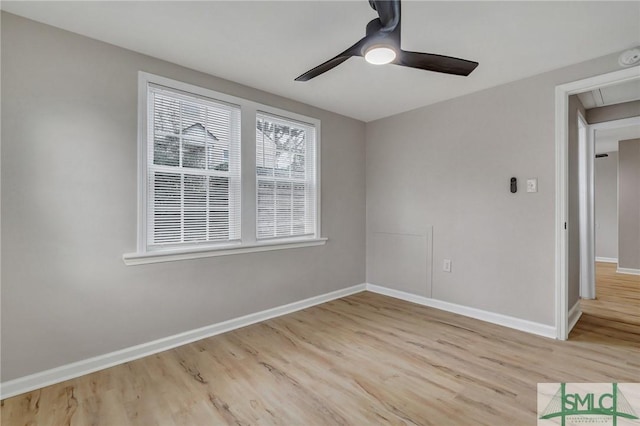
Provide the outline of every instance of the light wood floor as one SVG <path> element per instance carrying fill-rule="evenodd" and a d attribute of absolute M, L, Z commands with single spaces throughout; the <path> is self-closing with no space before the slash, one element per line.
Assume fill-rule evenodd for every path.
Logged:
<path fill-rule="evenodd" d="M 5 400 L 2 405 L 2 425 L 216 425 L 220 424 L 257 425 L 415 424 L 420 425 L 536 425 L 536 383 L 541 382 L 632 382 L 640 379 L 640 331 L 636 328 L 608 330 L 603 320 L 579 322 L 575 330 L 579 338 L 573 341 L 560 342 L 367 292 L 358 294 L 201 341 L 23 395 Z"/>
<path fill-rule="evenodd" d="M 616 264 L 610 263 L 596 262 L 596 300 L 581 299 L 581 305 L 583 315 L 610 321 L 612 326 L 618 326 L 614 323 L 622 323 L 621 328 L 630 323 L 640 327 L 640 276 L 616 273 Z"/>

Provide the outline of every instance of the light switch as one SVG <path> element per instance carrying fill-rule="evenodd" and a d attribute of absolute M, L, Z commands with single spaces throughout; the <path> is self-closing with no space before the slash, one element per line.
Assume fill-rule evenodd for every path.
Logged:
<path fill-rule="evenodd" d="M 443 271 L 446 272 L 451 272 L 451 260 L 449 259 L 444 259 L 443 266 Z"/>
<path fill-rule="evenodd" d="M 530 178 L 532 179 L 527 179 L 527 192 L 529 192 L 533 193 L 538 192 L 537 178 Z"/>

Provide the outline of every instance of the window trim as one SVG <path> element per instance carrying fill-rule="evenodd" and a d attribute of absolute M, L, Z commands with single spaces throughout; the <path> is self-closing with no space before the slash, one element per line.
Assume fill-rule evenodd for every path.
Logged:
<path fill-rule="evenodd" d="M 243 245 L 238 243 L 222 245 L 217 247 L 179 249 L 145 252 L 147 253 L 131 253 L 123 255 L 123 260 L 126 265 L 136 265 L 184 260 L 249 253 L 297 248 L 310 247 L 324 245 L 329 238 L 302 239 L 288 239 L 285 241 L 272 241 L 255 244 L 247 244 Z"/>
<path fill-rule="evenodd" d="M 328 238 L 321 238 L 321 122 L 317 119 L 222 93 L 202 87 L 141 71 L 138 71 L 138 80 L 137 181 L 137 239 L 136 252 L 123 254 L 123 260 L 126 265 L 133 265 L 245 253 L 324 245 Z M 213 243 L 213 245 L 147 250 L 147 173 L 148 89 L 149 84 L 163 86 L 193 95 L 240 106 L 240 168 L 241 237 L 240 242 Z M 316 151 L 315 155 L 316 181 L 316 232 L 311 236 L 263 240 L 257 240 L 257 230 L 255 226 L 257 219 L 256 204 L 248 205 L 244 201 L 257 198 L 257 192 L 255 174 L 255 124 L 258 111 L 314 126 L 316 130 Z M 245 173 L 253 174 L 253 179 L 249 179 Z M 255 225 L 246 227 L 251 221 Z M 246 192 L 252 192 L 247 197 Z M 250 127 L 253 131 L 247 132 Z"/>

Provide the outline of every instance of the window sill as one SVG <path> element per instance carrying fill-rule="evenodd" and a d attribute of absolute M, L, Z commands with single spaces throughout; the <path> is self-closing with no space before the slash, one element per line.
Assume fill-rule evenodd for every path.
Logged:
<path fill-rule="evenodd" d="M 123 255 L 123 260 L 125 264 L 129 266 L 145 264 L 195 259 L 209 257 L 278 250 L 308 247 L 324 245 L 328 239 L 326 238 L 317 238 L 312 239 L 262 242 L 250 245 L 241 245 L 210 248 L 180 249 L 139 253 L 129 253 Z"/>

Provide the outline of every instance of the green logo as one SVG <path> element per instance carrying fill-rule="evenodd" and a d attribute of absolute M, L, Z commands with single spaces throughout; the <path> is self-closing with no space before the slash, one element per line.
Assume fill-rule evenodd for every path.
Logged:
<path fill-rule="evenodd" d="M 561 418 L 561 426 L 565 426 L 567 416 L 581 416 L 586 424 L 591 422 L 587 416 L 598 416 L 602 418 L 610 417 L 613 425 L 617 426 L 617 422 L 618 418 L 622 418 L 634 420 L 639 419 L 629 402 L 619 389 L 617 383 L 612 383 L 611 392 L 596 393 L 594 392 L 583 392 L 567 393 L 566 388 L 566 383 L 561 383 L 559 388 L 549 403 L 543 411 L 539 419 L 544 419 Z"/>

